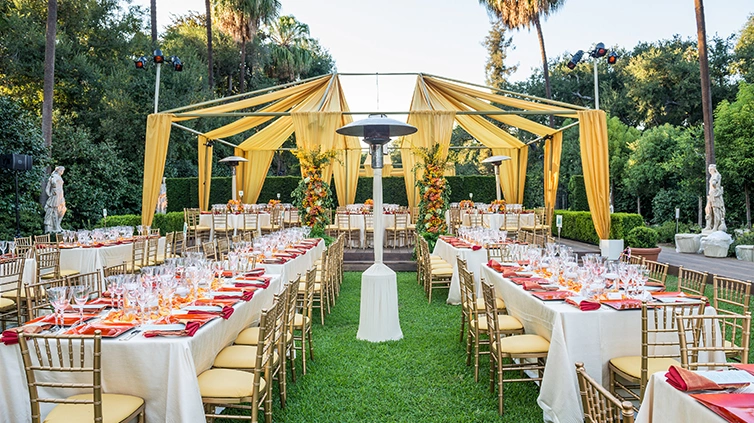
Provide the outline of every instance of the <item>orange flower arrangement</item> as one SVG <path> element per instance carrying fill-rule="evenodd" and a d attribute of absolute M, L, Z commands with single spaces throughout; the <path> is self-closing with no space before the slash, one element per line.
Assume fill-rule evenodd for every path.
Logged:
<path fill-rule="evenodd" d="M 227 204 L 226 205 L 228 211 L 236 213 L 241 211 L 243 206 L 240 200 L 229 200 Z"/>
<path fill-rule="evenodd" d="M 417 230 L 422 233 L 430 233 L 435 235 L 447 232 L 447 224 L 444 215 L 447 206 L 450 193 L 450 188 L 444 176 L 444 171 L 447 166 L 447 158 L 442 156 L 438 143 L 432 147 L 415 149 L 415 153 L 424 160 L 416 166 L 424 169 L 423 178 L 416 182 L 422 196 L 419 203 L 420 211 L 419 218 L 417 222 Z"/>
<path fill-rule="evenodd" d="M 502 200 L 496 200 L 492 201 L 489 208 L 491 212 L 495 212 L 501 214 L 505 214 L 506 212 L 506 204 L 505 200 L 500 199 Z"/>
<path fill-rule="evenodd" d="M 299 209 L 303 224 L 314 229 L 324 230 L 325 226 L 329 223 L 328 208 L 332 207 L 331 191 L 328 183 L 321 178 L 322 169 L 337 155 L 333 149 L 322 153 L 318 148 L 310 151 L 298 150 L 294 151 L 294 155 L 299 158 L 303 178 L 292 194 Z"/>
<path fill-rule="evenodd" d="M 459 207 L 462 208 L 473 208 L 474 206 L 474 202 L 471 200 L 462 200 L 461 202 L 460 200 Z"/>
<path fill-rule="evenodd" d="M 374 204 L 374 203 L 373 199 L 369 199 L 365 200 L 364 204 L 367 206 L 373 206 Z"/>

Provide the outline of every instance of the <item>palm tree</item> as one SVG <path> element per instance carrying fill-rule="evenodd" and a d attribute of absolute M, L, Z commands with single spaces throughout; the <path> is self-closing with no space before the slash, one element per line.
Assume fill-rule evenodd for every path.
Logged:
<path fill-rule="evenodd" d="M 153 47 L 156 48 L 157 44 L 157 13 L 156 0 L 150 0 L 150 14 L 151 32 L 151 36 Z"/>
<path fill-rule="evenodd" d="M 272 22 L 278 15 L 281 6 L 279 0 L 218 0 L 217 5 L 220 19 L 219 23 L 226 31 L 230 32 L 240 45 L 240 68 L 239 89 L 241 93 L 245 91 L 247 43 L 253 42 L 261 25 Z"/>
<path fill-rule="evenodd" d="M 555 12 L 566 0 L 479 0 L 479 3 L 483 5 L 489 13 L 499 18 L 503 26 L 510 30 L 516 29 L 519 30 L 525 27 L 529 30 L 533 24 L 537 31 L 542 59 L 546 98 L 551 99 L 552 93 L 549 78 L 549 72 L 545 47 L 543 35 L 541 27 L 541 17 L 546 17 Z M 554 117 L 550 115 L 550 127 L 554 126 Z"/>
<path fill-rule="evenodd" d="M 208 85 L 211 92 L 214 88 L 213 67 L 213 59 L 212 36 L 212 29 L 211 6 L 211 0 L 205 0 L 206 18 L 207 41 L 208 63 Z"/>
<path fill-rule="evenodd" d="M 713 127 L 712 105 L 708 59 L 707 55 L 706 30 L 704 11 L 703 0 L 695 0 L 695 6 L 698 41 L 698 46 L 701 80 L 704 131 L 706 160 L 707 169 L 710 164 L 715 164 L 714 136 Z M 708 188 L 710 175 L 707 173 L 706 179 Z"/>
<path fill-rule="evenodd" d="M 52 138 L 52 121 L 55 63 L 56 31 L 58 4 L 57 0 L 48 0 L 48 9 L 46 33 L 44 69 L 43 92 L 42 126 L 44 142 L 47 148 L 51 150 Z"/>
<path fill-rule="evenodd" d="M 304 72 L 308 70 L 311 64 L 313 56 L 310 48 L 312 43 L 308 25 L 298 21 L 292 16 L 283 16 L 269 26 L 269 37 L 272 42 L 271 61 L 271 75 L 282 81 L 294 81 Z"/>

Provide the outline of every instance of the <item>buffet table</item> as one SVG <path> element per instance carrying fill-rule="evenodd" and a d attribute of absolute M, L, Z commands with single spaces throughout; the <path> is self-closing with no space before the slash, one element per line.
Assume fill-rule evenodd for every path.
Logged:
<path fill-rule="evenodd" d="M 481 298 L 481 287 L 480 283 L 481 279 L 480 270 L 483 265 L 487 262 L 487 252 L 485 247 L 475 251 L 470 248 L 456 248 L 442 239 L 438 239 L 434 249 L 433 254 L 443 258 L 446 262 L 450 263 L 453 269 L 453 274 L 448 296 L 447 303 L 455 305 L 461 304 L 460 279 L 459 281 L 457 257 L 459 256 L 467 262 L 468 270 L 473 273 L 476 288 L 477 296 Z"/>
<path fill-rule="evenodd" d="M 526 333 L 540 335 L 550 341 L 550 348 L 537 402 L 543 410 L 545 421 L 583 423 L 583 416 L 574 362 L 583 362 L 588 373 L 606 388 L 609 384 L 608 361 L 616 357 L 641 355 L 641 310 L 630 310 L 618 311 L 603 305 L 599 310 L 584 312 L 562 301 L 542 301 L 487 266 L 481 265 L 481 276 L 495 287 L 496 295 L 506 301 L 507 313 L 521 320 Z M 715 314 L 714 308 L 707 307 L 706 314 Z M 715 357 L 717 361 L 725 357 Z"/>

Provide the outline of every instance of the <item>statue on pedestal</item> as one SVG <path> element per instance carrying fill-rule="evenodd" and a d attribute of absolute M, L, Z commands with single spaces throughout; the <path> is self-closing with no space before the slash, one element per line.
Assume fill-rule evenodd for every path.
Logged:
<path fill-rule="evenodd" d="M 50 176 L 46 188 L 46 194 L 48 198 L 45 205 L 45 216 L 44 220 L 45 228 L 45 232 L 50 233 L 60 232 L 62 230 L 61 225 L 62 220 L 67 210 L 64 196 L 63 187 L 64 182 L 62 176 L 65 170 L 64 166 L 57 166 Z"/>
<path fill-rule="evenodd" d="M 156 214 L 166 214 L 167 206 L 167 195 L 166 182 L 166 178 L 163 177 L 157 202 L 156 209 Z"/>
<path fill-rule="evenodd" d="M 706 223 L 705 232 L 726 231 L 727 227 L 725 223 L 725 209 L 723 197 L 723 188 L 721 184 L 721 175 L 717 170 L 715 164 L 711 164 L 708 168 L 710 174 L 709 187 L 707 202 L 705 209 L 706 219 Z"/>

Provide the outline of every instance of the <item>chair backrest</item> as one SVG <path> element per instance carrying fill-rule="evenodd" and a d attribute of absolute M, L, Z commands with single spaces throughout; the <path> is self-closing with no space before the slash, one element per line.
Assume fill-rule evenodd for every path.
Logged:
<path fill-rule="evenodd" d="M 216 231 L 219 230 L 225 231 L 229 227 L 228 222 L 228 214 L 227 210 L 226 212 L 217 213 L 213 212 L 211 216 L 212 216 L 212 223 L 213 227 Z"/>
<path fill-rule="evenodd" d="M 67 277 L 67 283 L 69 286 L 82 285 L 89 287 L 90 292 L 90 296 L 100 297 L 102 293 L 106 288 L 102 278 L 102 273 L 98 271 L 88 273 L 80 274 Z"/>
<path fill-rule="evenodd" d="M 189 253 L 196 253 L 200 252 L 200 247 L 199 245 L 195 245 L 191 247 L 186 247 L 184 250 L 184 252 Z"/>
<path fill-rule="evenodd" d="M 21 292 L 24 288 L 23 278 L 25 262 L 26 260 L 22 255 L 12 259 L 6 259 L 0 262 L 0 293 L 11 292 L 15 293 L 16 298 L 21 297 Z M 0 312 L 0 318 L 4 321 L 14 314 L 12 310 Z M 20 320 L 21 310 L 21 302 L 16 300 L 16 307 L 15 314 L 18 320 Z M 1 310 L 6 307 L 0 307 Z M 22 322 L 15 322 L 19 324 Z"/>
<path fill-rule="evenodd" d="M 50 313 L 53 309 L 46 291 L 52 288 L 69 286 L 66 278 L 59 278 L 57 279 L 43 279 L 37 282 L 30 284 L 26 284 L 24 288 L 26 297 L 25 303 L 27 313 L 30 320 Z"/>
<path fill-rule="evenodd" d="M 166 234 L 163 252 L 163 259 L 171 258 L 175 257 L 174 247 L 176 232 L 170 232 Z"/>
<path fill-rule="evenodd" d="M 751 296 L 751 282 L 722 277 L 715 275 L 713 279 L 713 306 L 719 314 L 745 314 L 749 312 L 749 308 Z"/>
<path fill-rule="evenodd" d="M 54 279 L 60 278 L 60 251 L 58 248 L 47 245 L 40 244 L 34 247 L 34 251 L 37 265 L 37 277 L 39 278 L 45 275 L 52 274 Z"/>
<path fill-rule="evenodd" d="M 161 235 L 161 229 L 159 228 L 150 228 L 148 236 L 156 236 L 158 239 Z"/>
<path fill-rule="evenodd" d="M 244 212 L 243 217 L 244 223 L 243 232 L 253 231 L 257 231 L 259 228 L 259 214 L 256 212 Z"/>
<path fill-rule="evenodd" d="M 103 267 L 103 273 L 105 278 L 109 277 L 109 276 L 126 274 L 128 273 L 127 262 L 123 262 L 120 264 Z"/>
<path fill-rule="evenodd" d="M 686 269 L 681 266 L 678 272 L 678 287 L 680 291 L 687 294 L 704 296 L 704 294 L 708 272 L 701 272 L 689 269 Z"/>
<path fill-rule="evenodd" d="M 729 367 L 726 357 L 737 356 L 742 364 L 748 363 L 751 316 L 748 312 L 744 315 L 737 315 L 731 314 L 676 316 L 676 321 L 681 352 L 681 363 L 683 367 L 692 370 L 696 370 L 700 367 Z M 714 352 L 720 352 L 725 353 L 717 355 L 722 359 L 716 361 Z"/>
<path fill-rule="evenodd" d="M 189 229 L 195 229 L 199 224 L 201 213 L 200 209 L 196 208 L 184 208 L 184 222 L 188 225 Z"/>
<path fill-rule="evenodd" d="M 490 338 L 490 342 L 494 343 L 500 341 L 500 333 L 499 322 L 497 317 L 499 314 L 497 306 L 496 296 L 494 286 L 488 282 L 482 279 L 481 284 L 482 294 L 484 299 L 486 320 L 488 324 L 488 334 Z M 501 351 L 501 348 L 497 347 L 497 351 Z"/>
<path fill-rule="evenodd" d="M 143 267 L 147 256 L 146 246 L 147 242 L 144 238 L 138 238 L 140 239 L 135 239 L 132 245 L 132 257 L 130 269 L 131 272 L 135 272 L 136 266 Z"/>
<path fill-rule="evenodd" d="M 463 291 L 464 297 L 462 300 L 470 316 L 470 319 L 474 319 L 478 323 L 478 311 L 476 305 L 477 294 L 476 293 L 476 289 L 472 273 L 468 271 L 465 264 L 463 268 L 459 267 L 458 270 L 460 284 L 464 285 Z"/>
<path fill-rule="evenodd" d="M 51 238 L 49 233 L 47 234 L 34 236 L 34 244 L 50 244 L 51 242 Z"/>
<path fill-rule="evenodd" d="M 418 207 L 412 207 L 411 210 L 411 223 L 415 225 L 417 224 L 418 219 L 420 212 L 420 208 Z"/>
<path fill-rule="evenodd" d="M 24 237 L 15 238 L 14 240 L 16 247 L 16 254 L 21 257 L 25 257 L 31 249 L 33 245 L 32 236 Z"/>
<path fill-rule="evenodd" d="M 464 313 L 468 313 L 468 309 L 470 306 L 467 302 L 467 286 L 464 282 L 464 279 L 462 279 L 466 273 L 468 273 L 467 261 L 461 258 L 460 254 L 457 258 L 457 266 L 459 277 L 459 284 L 461 295 L 461 303 Z"/>
<path fill-rule="evenodd" d="M 256 352 L 255 365 L 252 371 L 253 375 L 253 384 L 252 389 L 253 402 L 256 403 L 261 395 L 260 390 L 261 379 L 269 372 L 273 359 L 273 355 L 277 346 L 274 340 L 275 325 L 278 319 L 279 308 L 276 308 L 274 305 L 266 310 L 262 310 L 260 319 L 259 330 Z M 255 410 L 258 407 L 254 406 Z"/>
<path fill-rule="evenodd" d="M 468 215 L 471 227 L 482 227 L 483 225 L 483 215 L 480 213 L 469 213 Z"/>
<path fill-rule="evenodd" d="M 153 237 L 148 238 L 147 243 L 147 256 L 145 264 L 153 265 L 157 265 L 157 261 L 159 246 L 159 236 Z"/>
<path fill-rule="evenodd" d="M 365 224 L 365 228 L 368 229 L 374 229 L 374 217 L 373 213 L 366 213 L 364 214 Z"/>
<path fill-rule="evenodd" d="M 627 401 L 621 401 L 587 374 L 583 363 L 577 361 L 576 366 L 576 370 L 584 414 L 585 419 L 585 423 L 634 423 L 634 413 L 632 404 Z"/>
<path fill-rule="evenodd" d="M 225 237 L 219 237 L 221 238 L 217 238 L 216 247 L 216 259 L 218 259 L 229 252 L 230 250 L 230 244 L 227 238 Z"/>
<path fill-rule="evenodd" d="M 302 315 L 307 316 L 311 323 L 314 297 L 314 293 L 316 274 L 316 268 L 312 268 L 307 271 L 306 280 L 305 291 L 302 304 Z"/>
<path fill-rule="evenodd" d="M 395 214 L 395 228 L 403 229 L 407 228 L 409 220 L 409 215 L 406 213 L 399 213 Z"/>
<path fill-rule="evenodd" d="M 214 241 L 210 241 L 202 243 L 202 250 L 204 254 L 205 257 L 209 259 L 216 260 L 217 258 L 217 252 Z"/>
<path fill-rule="evenodd" d="M 643 263 L 649 271 L 649 277 L 648 281 L 658 283 L 664 285 L 667 277 L 669 265 L 667 264 L 649 260 L 644 260 Z"/>
<path fill-rule="evenodd" d="M 640 265 L 644 263 L 644 259 L 642 256 L 634 255 L 630 255 L 623 252 L 619 255 L 619 260 L 622 262 L 630 264 L 635 264 Z"/>
<path fill-rule="evenodd" d="M 339 230 L 350 230 L 350 214 L 349 216 L 346 212 L 341 213 L 340 212 L 336 214 L 337 221 L 337 225 Z"/>
<path fill-rule="evenodd" d="M 31 407 L 32 423 L 41 422 L 40 403 L 73 404 L 85 404 L 93 407 L 94 422 L 102 422 L 102 417 L 101 332 L 96 331 L 94 336 L 72 335 L 44 335 L 19 333 L 19 345 L 24 364 Z M 68 395 L 58 398 L 43 397 L 39 395 L 52 390 L 59 392 L 68 389 L 73 394 L 79 394 L 82 390 L 92 392 L 92 398 L 67 399 Z M 56 381 L 55 374 L 81 374 L 90 373 L 91 383 L 86 383 L 84 378 L 78 378 L 78 383 L 64 383 Z M 93 348 L 84 345 L 93 340 Z"/>
<path fill-rule="evenodd" d="M 510 261 L 509 253 L 507 244 L 499 243 L 492 244 L 488 244 L 486 247 L 488 260 L 493 259 L 503 262 Z"/>
<path fill-rule="evenodd" d="M 290 288 L 287 293 L 286 301 L 285 320 L 285 329 L 286 333 L 293 334 L 295 316 L 297 309 L 298 288 L 301 281 L 301 276 L 299 273 L 296 279 L 289 283 Z"/>

